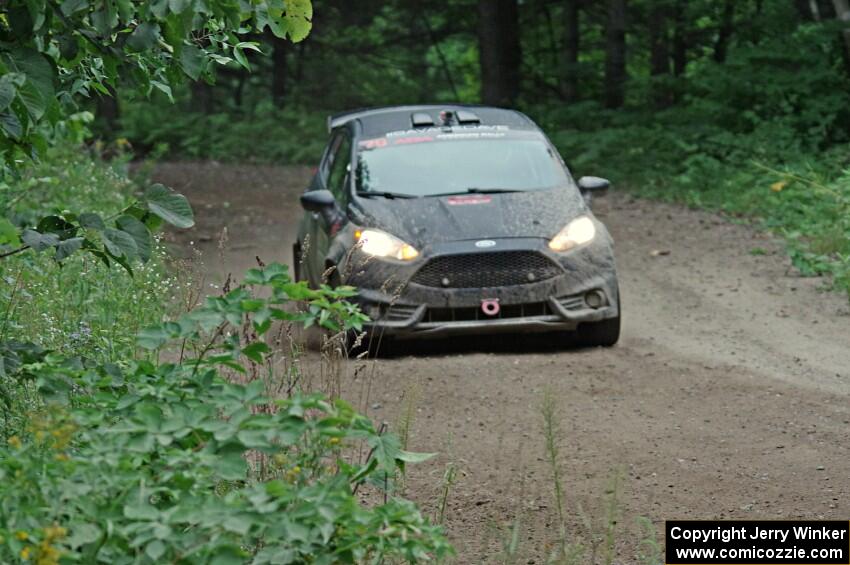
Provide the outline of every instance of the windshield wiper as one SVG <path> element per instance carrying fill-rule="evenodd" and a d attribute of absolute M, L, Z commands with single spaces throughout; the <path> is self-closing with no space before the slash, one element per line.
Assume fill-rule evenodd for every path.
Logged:
<path fill-rule="evenodd" d="M 466 189 L 466 192 L 471 193 L 487 194 L 490 193 L 505 193 L 524 192 L 518 189 L 500 188 L 482 188 L 472 187 Z"/>
<path fill-rule="evenodd" d="M 357 191 L 356 195 L 363 197 L 381 196 L 390 199 L 401 198 L 406 199 L 417 198 L 417 196 L 408 194 L 391 192 L 385 191 Z"/>
<path fill-rule="evenodd" d="M 470 193 L 475 194 L 510 193 L 525 192 L 524 190 L 503 188 L 484 188 L 472 187 L 465 190 L 466 191 L 432 194 L 427 195 L 434 197 L 449 196 L 466 194 Z"/>

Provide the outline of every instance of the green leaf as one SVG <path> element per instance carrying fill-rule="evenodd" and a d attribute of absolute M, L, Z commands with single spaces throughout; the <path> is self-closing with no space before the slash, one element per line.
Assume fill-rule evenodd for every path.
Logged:
<path fill-rule="evenodd" d="M 105 229 L 105 225 L 102 219 L 99 214 L 93 213 L 84 213 L 79 215 L 79 222 L 82 227 L 96 230 L 101 231 Z"/>
<path fill-rule="evenodd" d="M 155 45 L 160 36 L 160 29 L 158 24 L 154 23 L 145 22 L 138 25 L 132 32 L 127 40 L 127 46 L 132 50 L 138 52 L 146 51 Z"/>
<path fill-rule="evenodd" d="M 268 345 L 262 342 L 254 342 L 242 349 L 242 353 L 251 360 L 259 364 L 263 363 L 264 359 L 264 355 L 271 351 Z"/>
<path fill-rule="evenodd" d="M 16 86 L 13 80 L 13 76 L 11 74 L 7 74 L 0 77 L 0 111 L 6 110 L 12 101 L 16 93 Z"/>
<path fill-rule="evenodd" d="M 245 478 L 248 468 L 245 460 L 240 453 L 231 453 L 220 458 L 215 468 L 223 479 L 228 480 L 240 480 Z"/>
<path fill-rule="evenodd" d="M 138 256 L 138 249 L 132 236 L 124 231 L 112 228 L 106 228 L 102 233 L 102 238 L 107 251 L 116 258 L 124 258 L 131 260 Z"/>
<path fill-rule="evenodd" d="M 0 129 L 13 139 L 19 140 L 23 134 L 23 126 L 17 116 L 11 112 L 5 112 L 0 115 Z"/>
<path fill-rule="evenodd" d="M 67 239 L 75 236 L 78 228 L 60 216 L 50 215 L 40 219 L 36 228 L 38 232 L 55 234 L 61 239 Z"/>
<path fill-rule="evenodd" d="M 167 222 L 179 228 L 191 228 L 194 224 L 194 218 L 192 209 L 187 199 L 183 195 L 173 191 L 158 183 L 153 185 L 145 192 L 145 199 L 150 211 Z"/>
<path fill-rule="evenodd" d="M 81 546 L 97 541 L 101 535 L 101 531 L 96 525 L 85 523 L 79 523 L 70 525 L 70 534 L 67 540 L 67 542 L 70 547 L 75 549 Z"/>
<path fill-rule="evenodd" d="M 70 16 L 79 11 L 81 11 L 87 8 L 89 4 L 88 0 L 65 0 L 61 5 L 60 9 L 63 15 Z"/>
<path fill-rule="evenodd" d="M 170 102 L 174 103 L 173 93 L 171 87 L 167 84 L 157 80 L 151 80 L 150 85 L 164 93 L 168 98 Z"/>
<path fill-rule="evenodd" d="M 14 225 L 6 218 L 0 218 L 0 245 L 9 245 L 17 247 L 21 244 L 18 231 Z"/>
<path fill-rule="evenodd" d="M 152 240 L 150 232 L 145 225 L 133 216 L 123 215 L 116 220 L 117 227 L 131 236 L 135 242 L 138 255 L 142 262 L 147 262 L 150 258 L 152 254 Z"/>
<path fill-rule="evenodd" d="M 173 14 L 180 14 L 184 12 L 191 4 L 193 0 L 169 0 L 168 2 L 169 8 Z"/>
<path fill-rule="evenodd" d="M 243 49 L 237 46 L 238 47 L 234 47 L 232 51 L 235 59 L 240 65 L 246 69 L 250 70 L 250 66 L 248 61 L 243 51 Z"/>
<path fill-rule="evenodd" d="M 47 108 L 47 101 L 32 81 L 28 81 L 19 88 L 17 92 L 20 99 L 22 101 L 33 121 L 39 120 L 44 114 Z"/>
<path fill-rule="evenodd" d="M 84 237 L 75 237 L 60 242 L 56 247 L 55 260 L 61 261 L 81 249 L 84 241 Z"/>
<path fill-rule="evenodd" d="M 186 45 L 182 47 L 180 54 L 180 65 L 184 72 L 193 80 L 198 80 L 204 69 L 204 64 L 206 60 L 204 51 L 193 45 Z"/>
<path fill-rule="evenodd" d="M 56 234 L 50 233 L 43 234 L 31 229 L 26 229 L 21 236 L 23 242 L 34 250 L 39 252 L 58 245 L 60 243 L 60 239 Z"/>
<path fill-rule="evenodd" d="M 126 519 L 136 520 L 152 521 L 159 518 L 159 511 L 153 506 L 146 502 L 142 501 L 134 504 L 128 504 L 123 507 L 123 514 Z"/>
<path fill-rule="evenodd" d="M 180 325 L 172 322 L 155 326 L 147 327 L 140 332 L 137 337 L 137 342 L 139 346 L 148 349 L 155 349 L 161 346 L 171 339 L 180 335 Z"/>
<path fill-rule="evenodd" d="M 55 72 L 53 67 L 45 56 L 33 49 L 25 48 L 18 48 L 10 51 L 10 66 L 16 70 L 26 75 L 27 81 L 33 85 L 45 100 L 53 99 L 55 90 L 54 89 Z"/>
<path fill-rule="evenodd" d="M 222 523 L 222 527 L 226 530 L 243 536 L 249 532 L 252 524 L 250 519 L 244 516 L 234 515 L 226 518 Z"/>
<path fill-rule="evenodd" d="M 287 25 L 288 35 L 291 41 L 297 43 L 304 40 L 309 34 L 312 28 L 312 22 L 302 17 L 286 15 L 285 20 Z"/>
<path fill-rule="evenodd" d="M 160 558 L 164 555 L 166 551 L 166 547 L 164 543 L 159 539 L 155 539 L 148 543 L 145 549 L 145 554 L 151 559 L 155 562 L 158 562 Z"/>

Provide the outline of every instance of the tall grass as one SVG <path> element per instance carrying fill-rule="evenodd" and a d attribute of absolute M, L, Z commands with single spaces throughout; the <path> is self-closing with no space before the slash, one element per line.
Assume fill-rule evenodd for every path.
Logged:
<path fill-rule="evenodd" d="M 107 266 L 89 254 L 77 253 L 59 264 L 48 253 L 24 252 L 0 260 L 0 340 L 9 339 L 35 342 L 46 348 L 65 354 L 81 355 L 103 362 L 110 362 L 131 354 L 135 347 L 135 334 L 144 326 L 160 322 L 190 281 L 180 281 L 165 267 L 168 260 L 164 245 L 159 241 L 150 262 L 134 268 L 134 276 L 130 276 L 118 265 Z M 21 225 L 29 225 L 40 215 L 95 212 L 107 217 L 118 212 L 131 201 L 137 186 L 127 176 L 125 158 L 108 163 L 76 147 L 60 146 L 51 152 L 22 178 L 3 187 L 0 197 L 1 213 Z"/>

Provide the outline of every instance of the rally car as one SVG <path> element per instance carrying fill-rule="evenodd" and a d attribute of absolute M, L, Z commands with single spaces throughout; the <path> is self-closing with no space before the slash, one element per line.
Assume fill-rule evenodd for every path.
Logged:
<path fill-rule="evenodd" d="M 300 199 L 305 212 L 293 248 L 296 278 L 308 280 L 311 285 L 351 285 L 357 288 L 357 302 L 369 317 L 368 334 L 402 338 L 504 332 L 575 331 L 585 345 L 612 346 L 620 334 L 620 301 L 611 236 L 587 205 L 591 193 L 608 189 L 608 180 L 585 176 L 575 181 L 555 147 L 529 117 L 517 111 L 481 106 L 391 106 L 348 112 L 328 118 L 330 139 L 313 180 Z"/>

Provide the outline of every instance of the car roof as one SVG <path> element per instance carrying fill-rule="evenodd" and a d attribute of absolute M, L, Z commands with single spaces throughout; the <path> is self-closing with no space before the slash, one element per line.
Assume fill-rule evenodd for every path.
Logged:
<path fill-rule="evenodd" d="M 500 125 L 523 129 L 538 129 L 532 120 L 516 110 L 469 104 L 431 104 L 427 105 L 407 105 L 359 109 L 328 116 L 328 132 L 355 120 L 360 121 L 363 136 L 383 135 L 389 132 L 405 130 L 414 128 L 413 115 L 426 114 L 433 120 L 433 124 L 439 125 L 439 114 L 443 111 L 450 111 L 457 114 L 458 111 L 471 113 L 477 118 L 476 125 L 491 126 Z"/>

